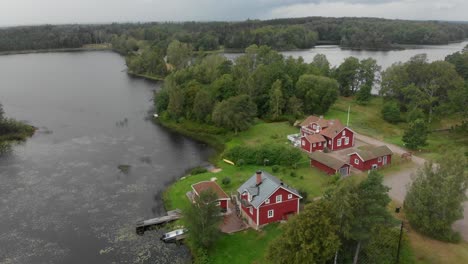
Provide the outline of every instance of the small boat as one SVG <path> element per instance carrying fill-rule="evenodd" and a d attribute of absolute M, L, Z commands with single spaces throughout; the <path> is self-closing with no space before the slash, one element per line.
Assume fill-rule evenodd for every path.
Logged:
<path fill-rule="evenodd" d="M 154 114 L 153 115 L 154 118 L 158 118 L 160 116 L 156 113 Z"/>
<path fill-rule="evenodd" d="M 181 229 L 177 229 L 170 232 L 165 233 L 160 239 L 164 242 L 167 243 L 171 243 L 176 242 L 185 238 L 186 234 L 188 231 L 188 229 L 182 228 Z"/>

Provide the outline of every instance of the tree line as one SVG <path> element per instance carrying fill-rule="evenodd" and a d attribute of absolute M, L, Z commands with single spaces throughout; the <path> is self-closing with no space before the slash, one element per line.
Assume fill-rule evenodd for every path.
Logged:
<path fill-rule="evenodd" d="M 224 128 L 236 132 L 248 129 L 256 118 L 271 120 L 285 120 L 289 118 L 294 120 L 305 114 L 324 114 L 337 99 L 340 94 L 346 96 L 361 93 L 369 93 L 365 98 L 370 99 L 370 90 L 375 80 L 375 75 L 380 69 L 375 60 L 371 59 L 359 60 L 355 58 L 350 58 L 337 68 L 330 68 L 330 64 L 323 54 L 316 55 L 311 63 L 305 63 L 302 58 L 285 57 L 269 47 L 253 45 L 247 48 L 244 55 L 240 56 L 233 62 L 220 55 L 211 55 L 191 60 L 191 55 L 187 52 L 185 57 L 181 55 L 186 48 L 182 45 L 175 43 L 174 54 L 172 57 L 172 49 L 168 49 L 167 61 L 177 68 L 166 77 L 163 89 L 156 94 L 155 99 L 156 108 L 161 117 L 178 121 L 191 120 Z"/>
<path fill-rule="evenodd" d="M 237 49 L 244 49 L 253 44 L 270 46 L 276 49 L 291 49 L 310 48 L 319 42 L 333 43 L 348 47 L 360 49 L 364 48 L 383 49 L 392 48 L 396 44 L 446 44 L 452 41 L 460 41 L 468 37 L 468 25 L 461 23 L 426 21 L 393 20 L 374 18 L 343 18 L 306 17 L 268 20 L 250 20 L 239 22 L 191 22 L 173 23 L 169 22 L 159 23 L 119 23 L 92 25 L 49 25 L 0 28 L 0 51 L 30 50 L 80 47 L 86 44 L 109 42 L 116 37 L 138 41 L 145 41 L 150 45 L 165 49 L 173 39 L 188 44 L 195 50 L 205 51 L 218 49 L 222 46 L 226 48 Z"/>

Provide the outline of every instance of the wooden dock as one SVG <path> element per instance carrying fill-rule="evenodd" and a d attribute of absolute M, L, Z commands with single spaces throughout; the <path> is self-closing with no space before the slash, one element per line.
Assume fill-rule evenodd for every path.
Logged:
<path fill-rule="evenodd" d="M 160 225 L 180 219 L 182 217 L 182 213 L 180 209 L 174 209 L 176 210 L 169 211 L 168 210 L 167 215 L 154 218 L 146 220 L 138 221 L 136 224 L 136 230 L 138 234 L 143 234 L 146 229 L 151 226 Z"/>

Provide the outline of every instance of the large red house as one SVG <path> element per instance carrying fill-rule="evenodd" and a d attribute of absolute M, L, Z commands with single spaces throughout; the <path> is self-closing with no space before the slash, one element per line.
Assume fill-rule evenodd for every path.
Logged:
<path fill-rule="evenodd" d="M 216 182 L 212 181 L 203 181 L 192 185 L 193 194 L 197 196 L 198 196 L 203 192 L 209 190 L 213 191 L 217 196 L 217 204 L 220 208 L 223 213 L 228 212 L 230 198 L 229 197 L 224 191 Z"/>
<path fill-rule="evenodd" d="M 310 162 L 311 166 L 314 166 L 330 175 L 338 173 L 342 176 L 348 176 L 351 168 L 349 164 L 343 161 L 321 152 L 314 152 L 310 154 Z"/>
<path fill-rule="evenodd" d="M 391 160 L 393 152 L 385 145 L 381 145 L 383 146 L 374 147 L 364 150 L 359 150 L 355 152 L 348 154 L 350 157 L 350 164 L 357 169 L 365 171 L 365 170 L 376 169 L 386 165 L 391 164 Z"/>
<path fill-rule="evenodd" d="M 301 123 L 301 148 L 308 152 L 312 152 L 326 148 L 330 150 L 338 150 L 348 148 L 354 146 L 354 131 L 344 125 L 338 120 L 327 120 L 322 117 L 310 116 Z"/>
<path fill-rule="evenodd" d="M 257 229 L 260 227 L 269 223 L 278 221 L 285 220 L 290 216 L 299 213 L 299 200 L 302 199 L 298 191 L 288 186 L 278 179 L 266 172 L 261 171 L 257 171 L 254 175 L 247 180 L 243 185 L 238 188 L 238 197 L 241 214 L 245 217 L 250 225 Z"/>

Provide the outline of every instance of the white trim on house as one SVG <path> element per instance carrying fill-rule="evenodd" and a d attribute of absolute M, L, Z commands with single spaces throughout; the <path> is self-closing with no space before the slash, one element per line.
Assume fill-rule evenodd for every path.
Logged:
<path fill-rule="evenodd" d="M 268 199 L 270 199 L 273 194 L 274 194 L 281 188 L 288 192 L 289 193 L 291 193 L 296 196 L 300 199 L 304 198 L 298 194 L 296 194 L 293 192 L 292 192 L 280 185 L 281 186 L 279 186 L 272 192 L 270 196 L 269 196 L 261 203 L 260 203 L 258 207 L 254 207 L 254 208 L 258 208 L 263 205 L 265 200 Z"/>
<path fill-rule="evenodd" d="M 282 194 L 278 194 L 280 195 L 276 195 L 276 203 L 281 203 L 282 201 Z"/>
<path fill-rule="evenodd" d="M 268 213 L 267 214 L 267 218 L 273 218 L 274 216 L 274 209 L 271 209 L 267 211 Z M 270 217 L 270 213 L 271 211 L 271 215 Z"/>

